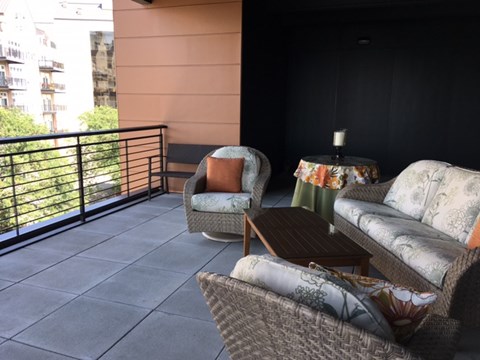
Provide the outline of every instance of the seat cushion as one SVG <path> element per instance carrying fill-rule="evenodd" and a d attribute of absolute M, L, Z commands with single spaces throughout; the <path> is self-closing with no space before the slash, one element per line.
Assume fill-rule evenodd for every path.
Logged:
<path fill-rule="evenodd" d="M 429 160 L 422 160 L 411 164 L 399 174 L 395 181 L 388 192 L 384 200 L 385 204 L 406 214 L 420 221 L 424 215 L 426 209 L 437 192 L 439 185 L 449 164 L 444 162 Z"/>
<path fill-rule="evenodd" d="M 250 255 L 239 260 L 230 276 L 274 292 L 320 311 L 325 312 L 334 317 L 349 322 L 357 327 L 362 328 L 376 335 L 390 340 L 394 339 L 393 333 L 388 323 L 374 303 L 368 296 L 355 289 L 351 285 L 340 279 L 327 273 L 320 273 L 307 268 L 292 264 L 282 259 L 266 255 L 261 256 L 255 255 Z"/>
<path fill-rule="evenodd" d="M 233 213 L 242 214 L 244 209 L 250 208 L 251 201 L 251 197 L 249 193 L 233 193 L 211 192 L 206 193 L 201 193 L 193 195 L 191 201 L 193 210 L 205 212 L 226 213 Z"/>
<path fill-rule="evenodd" d="M 401 212 L 386 205 L 364 201 L 344 198 L 338 198 L 334 204 L 334 210 L 346 220 L 354 225 L 358 227 L 362 216 L 369 214 L 374 214 L 389 217 L 408 219 L 412 219 L 412 217 Z"/>
<path fill-rule="evenodd" d="M 472 171 L 455 167 L 450 167 L 446 171 L 442 181 L 436 194 L 426 211 L 424 216 L 422 222 L 449 235 L 464 244 L 467 244 L 468 236 L 480 211 L 480 172 Z"/>
<path fill-rule="evenodd" d="M 436 301 L 437 295 L 432 292 L 421 292 L 384 280 L 338 271 L 331 268 L 327 268 L 313 262 L 309 264 L 309 268 L 322 272 L 327 272 L 349 283 L 355 288 L 369 296 L 376 304 L 389 323 L 393 331 L 398 342 L 403 342 L 409 339 L 413 334 L 416 328 L 427 314 L 431 305 Z"/>
<path fill-rule="evenodd" d="M 387 217 L 376 215 L 366 215 L 362 217 L 360 224 L 360 229 L 373 239 L 387 249 L 406 264 L 434 285 L 440 288 L 442 288 L 445 275 L 455 258 L 459 256 L 465 251 L 465 247 L 461 244 L 447 235 L 420 222 L 412 219 L 412 220 Z"/>
<path fill-rule="evenodd" d="M 246 192 L 251 193 L 252 191 L 261 166 L 261 161 L 259 157 L 248 147 L 236 146 L 227 146 L 219 149 L 214 152 L 211 156 L 218 158 L 239 158 L 243 157 L 245 159 L 242 177 L 242 192 Z"/>

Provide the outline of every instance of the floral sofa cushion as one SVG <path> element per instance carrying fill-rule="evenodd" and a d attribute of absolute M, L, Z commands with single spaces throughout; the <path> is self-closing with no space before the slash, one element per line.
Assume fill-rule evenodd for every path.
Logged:
<path fill-rule="evenodd" d="M 292 264 L 284 260 L 268 255 L 250 255 L 239 260 L 230 276 L 261 287 L 292 299 L 298 302 L 329 314 L 335 317 L 351 323 L 376 335 L 390 340 L 394 339 L 393 333 L 388 323 L 374 303 L 368 296 L 355 289 L 349 284 L 337 277 Z"/>
<path fill-rule="evenodd" d="M 227 146 L 219 149 L 214 152 L 211 156 L 218 158 L 239 158 L 243 157 L 245 160 L 243 169 L 242 180 L 242 192 L 246 192 L 251 193 L 252 191 L 261 166 L 261 161 L 249 148 L 240 146 Z"/>
<path fill-rule="evenodd" d="M 401 218 L 408 219 L 412 219 L 411 217 L 397 210 L 383 204 L 373 203 L 359 200 L 355 200 L 343 198 L 338 198 L 334 204 L 334 210 L 345 219 L 358 227 L 360 223 L 360 219 L 365 215 L 374 214 L 383 216 Z"/>
<path fill-rule="evenodd" d="M 437 190 L 445 172 L 449 164 L 444 162 L 429 160 L 422 160 L 411 164 L 399 174 L 386 196 L 383 203 L 389 206 L 411 216 L 420 221 L 424 215 L 426 209 L 430 203 Z"/>
<path fill-rule="evenodd" d="M 437 300 L 437 295 L 432 292 L 422 292 L 383 280 L 339 271 L 331 268 L 327 268 L 313 262 L 309 264 L 309 268 L 322 272 L 327 272 L 349 283 L 355 288 L 369 296 L 376 304 L 389 323 L 395 335 L 396 341 L 403 342 L 410 338 L 416 328 L 427 314 L 429 307 Z"/>
<path fill-rule="evenodd" d="M 480 211 L 480 172 L 472 171 L 455 167 L 450 167 L 446 171 L 438 190 L 427 209 L 423 217 L 422 222 L 449 235 L 464 244 L 467 244 L 468 236 Z"/>
<path fill-rule="evenodd" d="M 211 192 L 206 193 L 199 193 L 192 196 L 191 202 L 193 210 L 206 212 L 225 213 L 229 213 L 242 214 L 244 209 L 250 208 L 251 200 L 251 195 L 248 193 L 231 193 Z"/>

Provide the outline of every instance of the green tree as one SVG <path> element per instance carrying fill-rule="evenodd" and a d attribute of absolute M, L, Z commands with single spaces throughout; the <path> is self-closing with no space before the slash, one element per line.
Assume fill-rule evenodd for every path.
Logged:
<path fill-rule="evenodd" d="M 0 234 L 14 229 L 18 220 L 18 226 L 22 227 L 67 213 L 79 207 L 76 176 L 68 156 L 55 150 L 51 141 L 22 141 L 11 144 L 0 145 Z M 33 118 L 17 110 L 0 108 L 0 137 L 7 138 L 48 134 L 48 129 L 44 126 L 35 124 Z M 18 216 L 17 220 L 15 216 L 15 210 Z"/>
<path fill-rule="evenodd" d="M 85 191 L 87 198 L 87 203 L 91 203 L 105 199 L 119 194 L 121 185 L 120 153 L 119 144 L 119 135 L 117 134 L 105 134 L 86 137 L 82 139 L 82 148 L 84 176 Z M 118 128 L 118 113 L 117 109 L 107 106 L 97 106 L 91 111 L 83 113 L 79 117 L 84 127 L 89 131 L 105 130 Z"/>

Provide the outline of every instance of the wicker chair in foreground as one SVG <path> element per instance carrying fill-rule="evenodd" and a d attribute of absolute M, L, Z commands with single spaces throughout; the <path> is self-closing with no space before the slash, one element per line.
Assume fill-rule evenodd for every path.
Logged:
<path fill-rule="evenodd" d="M 242 146 L 227 146 L 211 152 L 200 162 L 195 175 L 186 181 L 184 188 L 184 204 L 187 223 L 189 232 L 220 233 L 243 235 L 244 231 L 243 208 L 261 208 L 262 199 L 265 193 L 271 174 L 271 167 L 268 158 L 261 152 L 253 148 Z M 207 176 L 207 157 L 212 156 L 241 158 L 245 153 L 245 166 L 242 179 L 242 192 L 238 194 L 230 193 L 205 193 Z M 200 201 L 196 208 L 192 203 L 192 198 L 197 194 L 212 196 L 224 196 L 220 206 L 210 198 L 206 201 Z M 245 183 L 246 171 L 255 171 L 254 175 L 248 173 L 248 179 Z M 224 211 L 222 208 L 231 208 Z"/>
<path fill-rule="evenodd" d="M 459 321 L 435 315 L 428 315 L 407 344 L 403 345 L 383 339 L 335 318 L 272 292 L 230 277 L 204 272 L 197 275 L 197 280 L 232 359 L 342 359 L 431 359 L 453 359 L 459 335 Z"/>

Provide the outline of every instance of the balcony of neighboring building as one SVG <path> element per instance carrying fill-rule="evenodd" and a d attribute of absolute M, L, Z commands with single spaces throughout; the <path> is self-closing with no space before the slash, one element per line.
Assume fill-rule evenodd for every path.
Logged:
<path fill-rule="evenodd" d="M 42 82 L 41 85 L 41 89 L 42 93 L 61 93 L 65 92 L 65 84 L 53 82 Z"/>
<path fill-rule="evenodd" d="M 26 90 L 27 86 L 27 80 L 23 78 L 6 76 L 8 77 L 0 77 L 0 89 L 5 90 Z"/>
<path fill-rule="evenodd" d="M 56 113 L 62 111 L 66 111 L 67 107 L 66 105 L 54 104 L 44 104 L 42 107 L 42 111 L 44 114 L 51 113 Z"/>
<path fill-rule="evenodd" d="M 39 68 L 41 71 L 50 72 L 64 72 L 64 64 L 60 62 L 52 60 L 39 60 Z"/>
<path fill-rule="evenodd" d="M 0 61 L 6 62 L 9 63 L 24 64 L 25 62 L 25 53 L 18 48 L 13 46 L 7 45 L 6 47 L 5 45 L 0 43 Z"/>

